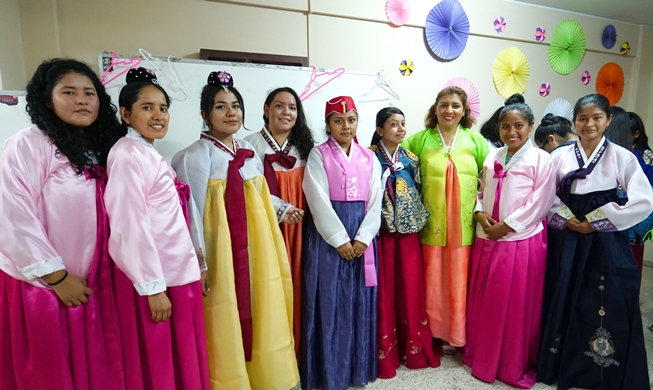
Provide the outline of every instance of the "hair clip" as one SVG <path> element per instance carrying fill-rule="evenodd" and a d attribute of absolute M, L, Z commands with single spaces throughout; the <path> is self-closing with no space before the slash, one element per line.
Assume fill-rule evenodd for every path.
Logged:
<path fill-rule="evenodd" d="M 131 69 L 127 72 L 126 79 L 126 84 L 138 82 L 145 82 L 149 83 L 158 84 L 157 78 L 155 73 L 148 69 L 141 67 L 137 67 L 139 68 Z"/>
<path fill-rule="evenodd" d="M 209 74 L 207 81 L 207 84 L 212 85 L 216 85 L 222 86 L 226 93 L 230 87 L 233 87 L 233 77 L 228 73 L 224 71 L 214 71 Z"/>

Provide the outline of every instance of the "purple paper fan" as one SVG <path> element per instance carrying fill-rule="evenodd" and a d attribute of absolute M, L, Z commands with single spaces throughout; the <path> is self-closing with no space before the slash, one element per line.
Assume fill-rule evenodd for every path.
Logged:
<path fill-rule="evenodd" d="M 461 4 L 456 0 L 444 0 L 438 4 L 429 12 L 425 25 L 425 31 L 428 44 L 435 55 L 440 58 L 446 60 L 450 60 L 459 56 L 464 51 L 470 32 L 470 26 L 468 18 Z"/>
<path fill-rule="evenodd" d="M 604 47 L 610 49 L 614 46 L 617 40 L 617 36 L 616 29 L 613 25 L 610 24 L 605 27 L 602 34 L 602 42 Z"/>

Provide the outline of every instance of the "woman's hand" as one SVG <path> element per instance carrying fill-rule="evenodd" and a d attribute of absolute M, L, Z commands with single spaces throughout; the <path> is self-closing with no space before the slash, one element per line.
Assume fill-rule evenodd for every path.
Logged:
<path fill-rule="evenodd" d="M 568 227 L 571 230 L 581 234 L 592 234 L 595 230 L 587 220 L 581 222 L 576 218 L 570 218 L 564 226 Z"/>
<path fill-rule="evenodd" d="M 303 219 L 304 213 L 304 211 L 300 209 L 293 206 L 291 206 L 281 222 L 291 225 L 295 224 L 299 222 Z"/>
<path fill-rule="evenodd" d="M 210 291 L 209 280 L 208 271 L 204 271 L 202 272 L 201 273 L 201 279 L 200 279 L 202 287 L 202 292 L 204 296 L 208 296 Z"/>
<path fill-rule="evenodd" d="M 337 250 L 341 257 L 345 260 L 351 260 L 355 258 L 354 254 L 354 250 L 350 241 L 338 247 Z"/>
<path fill-rule="evenodd" d="M 503 222 L 493 223 L 493 225 L 487 229 L 483 229 L 485 234 L 492 240 L 497 240 L 505 236 L 506 234 L 515 231 L 511 227 Z"/>
<path fill-rule="evenodd" d="M 480 211 L 478 211 L 474 214 L 477 220 L 480 224 L 484 231 L 490 228 L 498 222 L 495 220 L 489 215 L 484 212 Z"/>
<path fill-rule="evenodd" d="M 354 240 L 353 243 L 352 247 L 354 252 L 354 258 L 357 258 L 363 255 L 368 246 L 360 241 Z"/>
<path fill-rule="evenodd" d="M 148 303 L 150 307 L 152 314 L 152 318 L 154 321 L 161 322 L 167 320 L 171 315 L 171 303 L 164 292 L 148 296 Z"/>
<path fill-rule="evenodd" d="M 93 290 L 88 287 L 86 280 L 76 275 L 68 273 L 64 280 L 54 286 L 51 287 L 61 301 L 69 307 L 79 306 L 88 302 L 88 296 L 93 295 Z M 47 284 L 55 283 L 61 280 L 67 272 L 64 269 L 44 276 L 42 278 Z"/>

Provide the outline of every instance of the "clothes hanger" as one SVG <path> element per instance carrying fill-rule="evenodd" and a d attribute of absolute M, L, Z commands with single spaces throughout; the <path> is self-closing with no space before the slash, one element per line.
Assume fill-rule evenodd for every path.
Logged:
<path fill-rule="evenodd" d="M 395 98 L 395 99 L 400 100 L 400 98 L 398 94 L 391 88 L 387 82 L 386 76 L 384 75 L 379 71 L 378 73 L 377 71 L 377 78 L 375 81 L 375 83 L 389 94 Z"/>
<path fill-rule="evenodd" d="M 189 99 L 190 96 L 185 88 L 182 84 L 176 71 L 172 65 L 173 56 L 168 56 L 166 62 L 160 60 L 160 59 L 153 56 L 143 48 L 139 48 L 139 53 L 141 54 L 142 58 L 146 60 L 151 68 L 156 74 L 159 79 L 165 79 L 167 82 L 166 87 L 172 92 L 179 92 L 184 96 L 184 100 Z M 165 70 L 166 64 L 169 71 Z M 171 78 L 169 74 L 173 74 Z M 158 66 L 159 63 L 161 67 Z"/>
<path fill-rule="evenodd" d="M 341 76 L 345 73 L 345 68 L 338 68 L 330 71 L 326 71 L 318 73 L 318 69 L 314 66 L 310 66 L 312 69 L 312 76 L 306 86 L 304 90 L 300 95 L 300 100 L 304 101 L 311 97 L 315 93 L 328 84 Z M 318 86 L 312 90 L 311 89 L 315 80 L 324 76 L 331 76 L 324 83 Z"/>
<path fill-rule="evenodd" d="M 136 57 L 129 59 L 118 59 L 115 52 L 110 52 L 111 56 L 111 63 L 103 73 L 100 78 L 103 85 L 107 85 L 114 80 L 131 69 L 137 67 L 141 63 L 142 59 L 138 57 Z M 109 79 L 105 81 L 105 79 L 108 75 L 110 73 L 115 70 L 115 65 L 126 66 L 126 68 L 121 70 L 121 71 Z"/>

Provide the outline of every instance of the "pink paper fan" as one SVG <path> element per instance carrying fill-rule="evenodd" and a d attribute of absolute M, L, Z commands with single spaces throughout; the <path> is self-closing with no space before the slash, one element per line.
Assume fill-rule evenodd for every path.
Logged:
<path fill-rule="evenodd" d="M 385 9 L 387 18 L 392 24 L 396 26 L 400 26 L 406 23 L 410 17 L 411 11 L 409 0 L 388 0 Z"/>
<path fill-rule="evenodd" d="M 506 23 L 504 18 L 500 16 L 496 18 L 493 23 L 494 24 L 494 28 L 497 33 L 500 33 L 504 31 L 506 27 Z"/>
<path fill-rule="evenodd" d="M 450 79 L 443 85 L 443 89 L 447 87 L 454 86 L 459 87 L 464 90 L 467 95 L 467 104 L 470 108 L 471 114 L 474 120 L 478 119 L 480 112 L 480 95 L 477 89 L 470 79 L 462 76 L 457 76 Z"/>
<path fill-rule="evenodd" d="M 591 79 L 591 75 L 589 71 L 584 71 L 582 75 L 581 80 L 583 85 L 587 85 L 590 81 Z"/>
<path fill-rule="evenodd" d="M 545 39 L 546 35 L 546 31 L 543 27 L 539 26 L 541 27 L 537 27 L 534 35 L 537 42 L 543 42 Z"/>
<path fill-rule="evenodd" d="M 543 97 L 545 97 L 549 95 L 550 91 L 550 84 L 548 83 L 543 83 L 542 85 L 541 83 L 541 87 L 539 90 L 539 94 Z"/>

